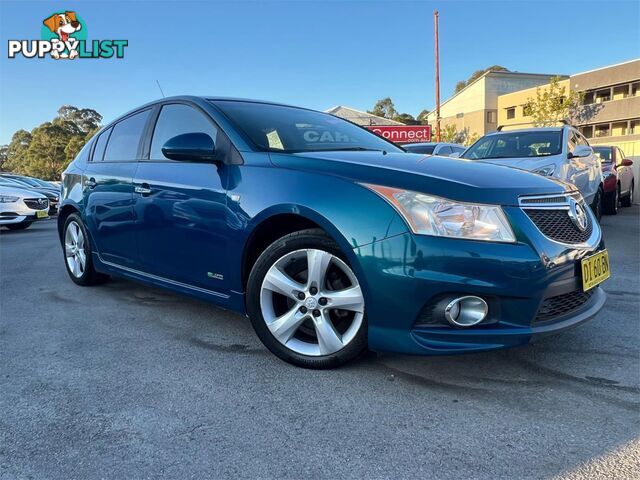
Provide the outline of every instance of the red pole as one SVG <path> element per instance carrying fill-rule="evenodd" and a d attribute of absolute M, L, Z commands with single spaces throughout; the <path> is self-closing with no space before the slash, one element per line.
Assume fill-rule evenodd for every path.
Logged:
<path fill-rule="evenodd" d="M 440 95 L 439 72 L 439 44 L 438 21 L 439 14 L 437 10 L 434 13 L 434 20 L 435 42 L 435 73 L 436 117 L 436 141 L 439 142 L 441 141 L 440 117 Z"/>

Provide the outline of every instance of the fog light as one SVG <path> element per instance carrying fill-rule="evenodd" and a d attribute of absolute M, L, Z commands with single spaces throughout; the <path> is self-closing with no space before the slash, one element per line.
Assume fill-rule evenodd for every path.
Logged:
<path fill-rule="evenodd" d="M 449 323 L 458 327 L 469 327 L 477 324 L 484 320 L 488 312 L 488 305 L 482 298 L 474 296 L 464 296 L 452 300 L 445 308 L 445 317 Z"/>

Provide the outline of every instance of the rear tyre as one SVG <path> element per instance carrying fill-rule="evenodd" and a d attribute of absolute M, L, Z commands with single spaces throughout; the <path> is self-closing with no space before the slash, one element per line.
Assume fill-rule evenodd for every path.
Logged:
<path fill-rule="evenodd" d="M 257 260 L 249 276 L 247 292 L 247 309 L 253 326 L 259 338 L 271 352 L 286 362 L 305 368 L 322 369 L 337 367 L 355 358 L 364 352 L 367 346 L 367 327 L 364 309 L 364 298 L 357 278 L 337 244 L 320 229 L 309 229 L 286 235 L 269 246 Z"/>
<path fill-rule="evenodd" d="M 591 205 L 591 208 L 597 221 L 600 222 L 602 214 L 602 200 L 603 192 L 602 187 L 599 187 Z"/>
<path fill-rule="evenodd" d="M 20 230 L 24 230 L 31 226 L 31 222 L 24 222 L 20 223 L 14 224 L 9 224 L 5 225 L 8 229 L 16 231 Z"/>
<path fill-rule="evenodd" d="M 619 198 L 619 186 L 617 186 L 615 190 L 611 192 L 604 194 L 602 198 L 603 208 L 603 213 L 611 215 L 616 215 L 618 211 Z"/>
<path fill-rule="evenodd" d="M 634 182 L 632 181 L 628 195 L 624 197 L 621 201 L 621 205 L 624 207 L 631 207 L 633 200 L 634 186 Z"/>
<path fill-rule="evenodd" d="M 91 246 L 87 231 L 79 215 L 75 213 L 69 215 L 65 221 L 62 238 L 65 266 L 72 281 L 77 284 L 83 286 L 95 285 L 106 281 L 109 276 L 98 272 L 94 269 Z"/>

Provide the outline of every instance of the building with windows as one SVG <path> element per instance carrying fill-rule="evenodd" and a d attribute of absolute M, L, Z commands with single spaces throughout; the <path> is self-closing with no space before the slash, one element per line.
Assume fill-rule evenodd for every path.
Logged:
<path fill-rule="evenodd" d="M 441 104 L 441 128 L 445 129 L 449 125 L 455 125 L 457 132 L 467 132 L 467 136 L 477 135 L 481 136 L 496 129 L 498 125 L 498 101 L 500 96 L 512 92 L 548 84 L 551 78 L 559 75 L 549 74 L 539 74 L 497 71 L 488 71 L 480 77 Z M 434 109 L 427 117 L 429 125 L 436 126 L 436 113 Z M 559 76 L 563 79 L 567 79 L 567 76 Z"/>
<path fill-rule="evenodd" d="M 583 96 L 582 105 L 577 115 L 570 120 L 584 135 L 592 145 L 612 145 L 620 147 L 628 157 L 640 157 L 640 59 L 630 61 L 573 75 L 559 83 L 567 90 L 581 92 Z M 528 100 L 536 97 L 537 87 L 501 95 L 498 100 L 498 125 L 526 128 L 533 126 L 532 119 L 527 114 L 525 106 Z M 546 85 L 538 87 L 544 91 Z"/>

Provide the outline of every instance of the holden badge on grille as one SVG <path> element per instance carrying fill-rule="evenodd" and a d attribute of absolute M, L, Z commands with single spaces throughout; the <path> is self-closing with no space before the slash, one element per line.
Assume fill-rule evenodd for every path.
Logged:
<path fill-rule="evenodd" d="M 574 224 L 580 231 L 584 232 L 587 228 L 587 214 L 583 206 L 575 200 L 573 198 L 569 198 L 569 216 Z"/>

